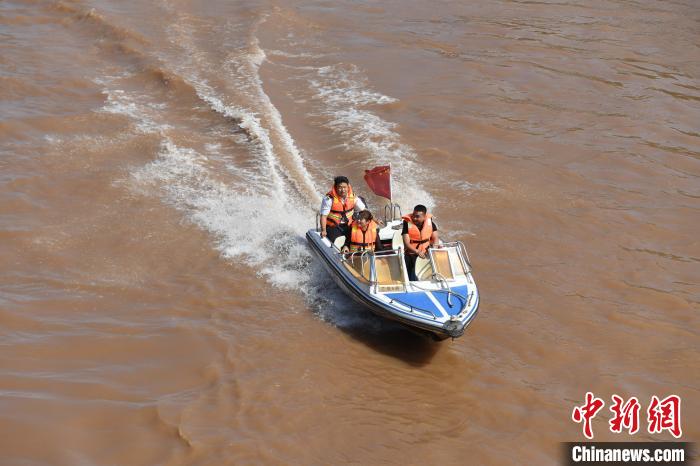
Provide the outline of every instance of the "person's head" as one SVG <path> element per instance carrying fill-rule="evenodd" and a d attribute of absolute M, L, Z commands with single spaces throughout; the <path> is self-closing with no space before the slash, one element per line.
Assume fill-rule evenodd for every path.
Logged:
<path fill-rule="evenodd" d="M 334 187 L 336 192 L 339 196 L 344 197 L 348 195 L 350 183 L 348 178 L 344 176 L 338 176 L 334 178 Z"/>
<path fill-rule="evenodd" d="M 363 231 L 366 230 L 369 224 L 372 220 L 373 219 L 373 215 L 368 210 L 364 210 L 360 212 L 359 212 L 358 216 L 356 222 L 357 220 L 358 225 Z"/>
<path fill-rule="evenodd" d="M 427 212 L 427 208 L 423 205 L 420 204 L 415 206 L 411 215 L 412 221 L 417 224 L 422 224 L 425 220 Z"/>

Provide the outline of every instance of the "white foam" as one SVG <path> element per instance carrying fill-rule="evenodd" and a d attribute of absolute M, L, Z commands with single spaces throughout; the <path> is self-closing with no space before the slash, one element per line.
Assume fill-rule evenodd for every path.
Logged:
<path fill-rule="evenodd" d="M 165 109 L 163 105 L 150 103 L 146 96 L 118 89 L 105 88 L 108 103 L 99 111 L 123 115 L 131 120 L 136 131 L 158 134 L 161 138 L 161 147 L 156 160 L 134 171 L 132 175 L 137 191 L 146 192 L 143 188 L 154 187 L 162 190 L 168 203 L 185 212 L 190 220 L 214 236 L 217 247 L 224 257 L 241 259 L 267 278 L 274 285 L 290 289 L 302 288 L 308 274 L 299 273 L 299 267 L 308 267 L 310 256 L 303 236 L 313 220 L 300 223 L 299 218 L 313 219 L 313 212 L 299 205 L 296 209 L 279 209 L 287 200 L 281 178 L 271 185 L 278 190 L 271 190 L 269 186 L 254 182 L 252 173 L 247 173 L 245 186 L 227 185 L 217 180 L 209 167 L 209 157 L 192 148 L 179 146 L 166 133 L 170 128 L 155 111 Z M 197 87 L 203 98 L 225 115 L 241 119 L 241 124 L 257 137 L 254 146 L 262 145 L 261 154 L 266 154 L 266 131 L 253 115 L 240 113 L 234 108 L 225 105 L 207 92 L 206 84 L 199 82 Z M 219 155 L 220 143 L 210 142 L 204 145 L 208 155 L 215 157 Z M 280 245 L 273 245 L 277 238 L 283 239 Z M 266 212 L 276 212 L 273 217 Z"/>
<path fill-rule="evenodd" d="M 169 125 L 155 122 L 155 114 L 164 109 L 166 105 L 161 103 L 148 102 L 145 97 L 130 93 L 120 89 L 112 89 L 106 88 L 101 91 L 107 98 L 107 102 L 100 110 L 100 112 L 123 115 L 131 119 L 138 131 L 142 133 L 160 133 L 171 128 Z"/>
<path fill-rule="evenodd" d="M 489 182 L 471 182 L 462 180 L 449 183 L 455 189 L 459 189 L 467 195 L 471 195 L 477 192 L 497 192 L 501 190 L 495 185 Z"/>
<path fill-rule="evenodd" d="M 271 49 L 266 52 L 270 55 L 274 56 L 278 56 L 286 58 L 299 59 L 299 58 L 306 59 L 316 59 L 321 58 L 325 55 L 319 54 L 315 54 L 306 52 L 302 52 L 294 53 L 276 49 Z"/>
<path fill-rule="evenodd" d="M 373 104 L 378 105 L 397 102 L 395 98 L 373 91 L 367 87 L 367 80 L 361 74 L 358 68 L 354 65 L 347 65 L 339 64 L 337 65 L 325 66 L 317 69 L 319 77 L 325 78 L 325 80 L 312 81 L 312 85 L 316 90 L 319 97 L 332 106 L 342 105 L 343 106 L 349 104 L 353 107 L 364 106 Z"/>

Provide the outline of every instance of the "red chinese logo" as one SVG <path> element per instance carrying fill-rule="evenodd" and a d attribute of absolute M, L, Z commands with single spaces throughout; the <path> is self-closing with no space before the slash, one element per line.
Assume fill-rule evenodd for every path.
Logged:
<path fill-rule="evenodd" d="M 681 422 L 681 398 L 676 395 L 671 395 L 661 400 L 655 395 L 651 399 L 647 411 L 648 426 L 647 430 L 650 434 L 661 433 L 666 430 L 679 439 L 682 435 Z M 641 407 L 637 397 L 631 397 L 626 401 L 614 393 L 612 397 L 613 404 L 609 408 L 613 415 L 608 423 L 611 432 L 620 433 L 626 429 L 630 435 L 637 433 L 640 427 L 640 411 Z M 584 405 L 575 406 L 572 413 L 572 420 L 577 423 L 583 423 L 583 433 L 586 438 L 593 439 L 592 420 L 605 404 L 603 400 L 594 396 L 592 392 L 587 392 Z"/>
<path fill-rule="evenodd" d="M 639 429 L 639 417 L 640 405 L 638 399 L 635 397 L 631 397 L 628 401 L 623 404 L 623 399 L 617 395 L 612 395 L 613 404 L 610 408 L 614 415 L 609 422 L 611 432 L 616 433 L 621 433 L 623 428 L 628 430 L 630 434 L 635 434 Z"/>
<path fill-rule="evenodd" d="M 682 433 L 680 422 L 680 414 L 681 400 L 679 396 L 675 395 L 671 395 L 660 401 L 655 394 L 651 399 L 647 412 L 648 418 L 648 431 L 650 434 L 657 433 L 667 430 L 676 438 L 681 437 Z"/>
<path fill-rule="evenodd" d="M 602 399 L 596 397 L 590 392 L 586 392 L 586 403 L 582 406 L 577 406 L 573 409 L 572 416 L 572 421 L 579 423 L 583 422 L 583 434 L 589 439 L 593 439 L 593 434 L 591 421 L 605 404 Z"/>

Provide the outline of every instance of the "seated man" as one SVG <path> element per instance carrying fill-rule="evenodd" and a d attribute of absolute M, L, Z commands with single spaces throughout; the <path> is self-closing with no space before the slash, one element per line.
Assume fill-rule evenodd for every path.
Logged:
<path fill-rule="evenodd" d="M 342 249 L 342 253 L 355 252 L 361 252 L 367 250 L 373 251 L 383 249 L 379 236 L 379 227 L 373 219 L 372 215 L 367 209 L 358 214 L 357 220 L 351 222 L 346 235 L 345 245 Z"/>
<path fill-rule="evenodd" d="M 355 211 L 364 211 L 366 207 L 362 198 L 355 196 L 351 186 L 347 177 L 343 176 L 337 176 L 334 180 L 334 184 L 332 188 L 323 199 L 320 210 L 321 237 L 328 237 L 332 244 L 337 237 L 344 235 L 349 231 L 348 224 Z"/>
<path fill-rule="evenodd" d="M 409 278 L 412 281 L 416 281 L 415 266 L 417 257 L 426 258 L 429 246 L 438 244 L 438 231 L 437 224 L 432 221 L 432 215 L 427 213 L 427 208 L 423 205 L 415 205 L 412 214 L 403 216 L 403 225 L 402 234 L 405 251 L 404 255 Z"/>

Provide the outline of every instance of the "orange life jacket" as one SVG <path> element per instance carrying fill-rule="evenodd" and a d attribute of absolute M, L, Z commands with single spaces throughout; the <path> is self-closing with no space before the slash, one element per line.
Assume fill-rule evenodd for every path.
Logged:
<path fill-rule="evenodd" d="M 348 246 L 351 252 L 355 252 L 367 250 L 375 250 L 377 238 L 377 225 L 372 219 L 368 225 L 367 230 L 363 232 L 356 221 L 351 224 L 350 244 Z"/>
<path fill-rule="evenodd" d="M 408 232 L 411 245 L 417 249 L 425 252 L 431 244 L 431 238 L 433 231 L 433 225 L 431 219 L 432 215 L 427 213 L 422 228 L 420 229 L 414 224 L 410 215 L 403 216 L 402 219 L 406 221 L 408 225 Z"/>
<path fill-rule="evenodd" d="M 330 198 L 331 198 L 333 202 L 329 213 L 327 216 L 327 223 L 331 226 L 335 226 L 342 223 L 346 223 L 351 219 L 354 212 L 354 208 L 356 199 L 351 186 L 349 186 L 347 196 L 344 203 L 336 192 L 334 185 L 333 188 L 325 195 Z"/>

